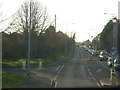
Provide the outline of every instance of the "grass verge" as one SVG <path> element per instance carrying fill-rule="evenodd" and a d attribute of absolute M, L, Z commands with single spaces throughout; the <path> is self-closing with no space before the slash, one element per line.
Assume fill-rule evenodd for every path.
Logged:
<path fill-rule="evenodd" d="M 26 62 L 26 59 L 21 59 L 17 60 L 16 61 L 14 60 L 4 60 L 2 61 L 2 65 L 3 69 L 5 67 L 22 67 L 22 62 Z M 47 58 L 43 59 L 31 59 L 30 62 L 31 65 L 38 64 L 40 62 L 44 63 L 48 63 L 52 61 L 51 59 L 45 59 Z"/>
<path fill-rule="evenodd" d="M 54 55 L 50 55 L 52 56 L 48 58 L 44 58 L 40 59 L 42 58 L 35 59 L 31 59 L 30 62 L 31 65 L 36 65 L 40 63 L 38 62 L 42 62 L 43 64 L 46 63 L 50 63 L 56 61 L 56 60 L 65 58 L 67 55 L 66 56 L 64 52 L 60 52 Z M 2 60 L 2 67 L 5 68 L 14 67 L 12 68 L 17 67 L 22 67 L 22 62 L 26 62 L 28 60 L 24 59 L 14 60 L 10 59 L 12 60 Z"/>
<path fill-rule="evenodd" d="M 27 81 L 29 77 L 28 76 L 24 74 L 25 75 L 21 75 L 11 74 L 6 72 L 2 72 L 2 88 L 18 88 L 22 85 Z"/>

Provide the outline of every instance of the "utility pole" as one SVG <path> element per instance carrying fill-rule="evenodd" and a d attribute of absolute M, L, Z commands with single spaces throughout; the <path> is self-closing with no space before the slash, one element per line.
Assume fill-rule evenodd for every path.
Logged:
<path fill-rule="evenodd" d="M 118 22 L 117 18 L 115 14 L 110 14 L 106 13 L 104 14 L 113 15 L 114 18 L 112 18 L 113 26 L 113 47 L 110 52 L 112 57 L 113 57 L 112 63 L 112 67 L 110 75 L 111 85 L 115 85 L 116 79 L 116 74 L 114 66 L 114 62 L 115 56 L 117 56 L 117 50 L 118 50 L 117 46 L 117 42 L 118 38 L 117 40 L 118 32 L 117 34 L 118 30 L 118 27 L 117 29 L 118 25 L 117 26 Z M 117 58 L 118 58 L 119 57 L 117 57 Z"/>
<path fill-rule="evenodd" d="M 66 54 L 67 48 L 67 40 L 66 39 L 67 39 L 65 35 L 65 54 Z"/>
<path fill-rule="evenodd" d="M 55 32 L 56 30 L 56 13 L 55 15 Z"/>
<path fill-rule="evenodd" d="M 65 34 L 66 32 L 65 39 L 65 54 L 66 56 L 67 48 L 67 23 L 66 26 L 66 30 Z"/>
<path fill-rule="evenodd" d="M 66 31 L 65 42 L 65 55 L 67 52 L 67 25 L 70 24 L 76 24 L 74 23 L 70 23 L 66 24 Z"/>
<path fill-rule="evenodd" d="M 30 76 L 30 57 L 31 49 L 30 51 L 31 47 L 31 0 L 30 1 L 30 15 L 29 24 L 28 37 L 28 55 L 27 68 L 28 72 L 27 75 Z"/>
<path fill-rule="evenodd" d="M 113 17 L 114 30 L 113 28 L 113 49 L 117 49 L 115 50 L 119 49 L 117 47 L 117 39 L 118 41 L 117 37 L 118 33 L 117 32 L 117 20 L 116 15 L 114 19 Z M 114 68 L 114 60 L 113 62 L 113 70 Z M 114 57 L 113 55 L 113 59 L 116 59 Z"/>
<path fill-rule="evenodd" d="M 57 51 L 56 50 L 57 50 L 55 45 L 55 51 L 54 59 L 56 60 Z M 55 15 L 55 33 L 56 31 L 56 13 Z"/>

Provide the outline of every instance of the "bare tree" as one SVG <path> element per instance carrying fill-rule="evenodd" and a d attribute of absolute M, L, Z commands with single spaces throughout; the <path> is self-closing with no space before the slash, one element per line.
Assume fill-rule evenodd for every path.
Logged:
<path fill-rule="evenodd" d="M 0 3 L 0 23 L 2 22 L 2 18 L 1 20 L 2 14 L 2 0 Z"/>
<path fill-rule="evenodd" d="M 3 1 L 0 1 L 0 26 L 2 26 L 5 22 L 7 19 L 8 18 L 3 18 Z M 4 31 L 3 30 L 3 27 L 0 27 L 0 32 Z"/>
<path fill-rule="evenodd" d="M 45 31 L 45 29 L 49 26 L 50 22 L 49 24 L 49 19 L 46 7 L 44 7 L 41 3 L 37 2 L 31 2 L 31 27 L 32 29 L 31 30 L 35 31 L 39 34 L 40 34 Z M 29 5 L 30 3 L 28 2 L 24 2 L 23 4 L 16 14 L 14 14 L 13 21 L 11 23 L 9 28 L 11 29 L 12 27 L 14 30 L 15 31 L 20 32 L 20 33 L 24 31 L 27 31 L 28 29 L 30 16 L 29 15 L 29 9 L 30 5 Z"/>
<path fill-rule="evenodd" d="M 0 26 L 3 26 L 1 27 L 0 28 L 0 32 L 5 31 L 9 28 L 9 27 L 10 26 L 5 24 L 9 22 L 7 21 L 10 20 L 12 16 L 11 14 L 9 17 L 5 17 L 4 14 L 5 16 L 4 9 L 5 8 L 3 4 L 4 4 L 3 1 L 4 0 L 1 0 L 0 3 Z M 7 26 L 4 26 L 5 25 Z"/>

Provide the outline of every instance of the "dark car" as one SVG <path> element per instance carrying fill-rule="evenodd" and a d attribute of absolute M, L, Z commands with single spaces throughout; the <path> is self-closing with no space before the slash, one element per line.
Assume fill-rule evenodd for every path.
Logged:
<path fill-rule="evenodd" d="M 114 67 L 116 71 L 120 71 L 120 60 L 119 59 L 115 59 L 114 62 Z"/>
<path fill-rule="evenodd" d="M 97 56 L 98 54 L 98 52 L 94 50 L 93 49 L 92 54 L 93 56 Z"/>
<path fill-rule="evenodd" d="M 107 61 L 108 57 L 108 53 L 106 52 L 100 52 L 99 58 L 100 56 L 100 61 L 104 61 L 102 60 Z"/>

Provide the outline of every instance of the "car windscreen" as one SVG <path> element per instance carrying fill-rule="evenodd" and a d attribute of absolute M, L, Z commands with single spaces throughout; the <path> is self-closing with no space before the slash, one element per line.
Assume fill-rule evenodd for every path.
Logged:
<path fill-rule="evenodd" d="M 117 59 L 115 62 L 116 64 L 120 64 L 120 60 Z"/>
<path fill-rule="evenodd" d="M 102 55 L 107 55 L 107 53 L 102 53 Z"/>
<path fill-rule="evenodd" d="M 117 63 L 120 64 L 120 60 L 117 60 Z"/>

